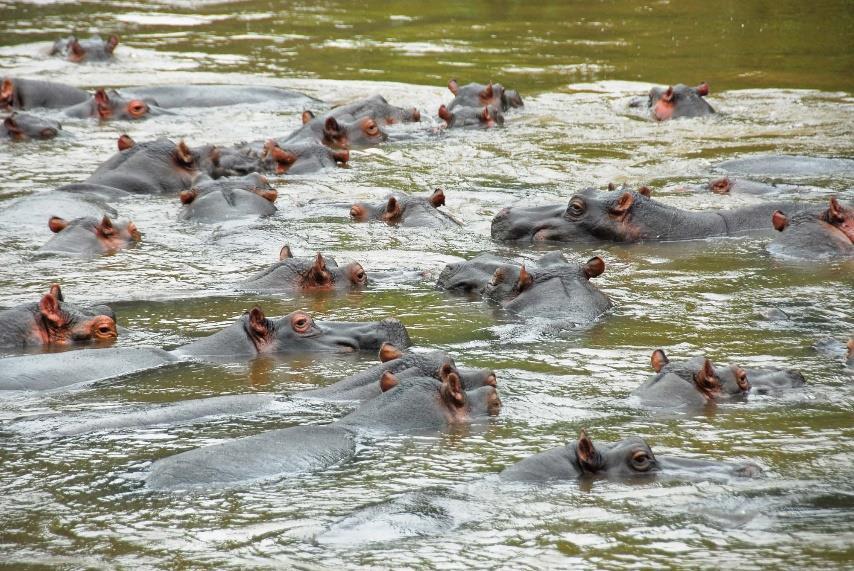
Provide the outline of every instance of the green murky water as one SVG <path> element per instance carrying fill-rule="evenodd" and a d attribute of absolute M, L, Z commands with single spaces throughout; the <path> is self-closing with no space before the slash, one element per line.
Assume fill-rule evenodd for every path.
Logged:
<path fill-rule="evenodd" d="M 112 153 L 121 131 L 143 141 L 159 136 L 223 144 L 286 134 L 299 124 L 298 112 L 258 106 L 203 110 L 131 124 L 65 120 L 67 136 L 51 142 L 0 146 L 0 306 L 35 300 L 52 281 L 60 281 L 69 301 L 113 301 L 123 332 L 118 345 L 172 347 L 217 330 L 257 302 L 272 316 L 303 308 L 318 317 L 351 321 L 399 316 L 418 346 L 448 349 L 460 364 L 495 368 L 504 405 L 500 417 L 467 433 L 365 441 L 355 460 L 318 474 L 210 493 L 171 495 L 146 491 L 139 480 L 152 460 L 198 446 L 294 424 L 329 422 L 347 408 L 285 399 L 257 413 L 209 418 L 190 424 L 57 437 L 43 435 L 63 423 L 193 398 L 254 392 L 281 395 L 331 382 L 370 363 L 372 358 L 283 358 L 225 365 L 176 367 L 75 391 L 4 396 L 0 402 L 0 565 L 81 568 L 411 567 L 604 568 L 848 568 L 853 557 L 852 376 L 838 362 L 811 349 L 815 340 L 854 333 L 852 263 L 788 263 L 766 254 L 767 237 L 682 244 L 561 248 L 574 261 L 601 254 L 608 266 L 596 284 L 613 299 L 615 311 L 592 327 L 554 335 L 539 322 L 507 323 L 482 304 L 437 293 L 431 285 L 445 263 L 486 251 L 532 259 L 543 252 L 491 242 L 488 222 L 500 207 L 518 203 L 564 202 L 573 191 L 610 182 L 651 185 L 659 199 L 690 209 L 730 207 L 762 199 L 681 192 L 681 187 L 707 181 L 720 160 L 759 152 L 854 158 L 853 11 L 848 2 L 469 3 L 300 3 L 283 6 L 272 2 L 22 3 L 0 0 L 0 73 L 53 79 L 86 87 L 185 82 L 263 83 L 298 88 L 330 105 L 379 91 L 393 103 L 421 108 L 423 124 L 404 128 L 416 138 L 352 154 L 351 168 L 274 181 L 280 192 L 276 217 L 247 225 L 199 227 L 176 221 L 177 199 L 137 197 L 115 205 L 145 233 L 139 248 L 88 261 L 36 257 L 31 253 L 50 237 L 43 219 L 14 216 L 13 202 L 84 178 Z M 766 471 L 765 479 L 721 482 L 573 483 L 539 487 L 500 484 L 491 475 L 521 458 L 572 439 L 583 425 L 601 441 L 641 434 L 660 453 L 758 462 Z M 677 357 L 703 352 L 716 361 L 799 368 L 809 380 L 807 388 L 694 414 L 655 415 L 625 397 L 647 376 L 649 353 L 658 346 Z M 228 288 L 271 262 L 284 242 L 303 255 L 320 250 L 376 271 L 402 268 L 427 272 L 424 281 L 382 285 L 344 297 L 297 297 L 238 295 Z M 498 81 L 520 90 L 527 104 L 498 131 L 428 134 L 449 79 Z M 445 186 L 449 211 L 467 224 L 463 233 L 350 224 L 341 203 L 383 197 L 391 190 L 418 193 Z M 627 102 L 657 82 L 711 83 L 710 101 L 722 114 L 712 119 L 653 124 L 627 112 Z M 78 66 L 45 56 L 50 41 L 72 30 L 116 32 L 123 38 L 114 64 Z M 851 202 L 852 178 L 818 175 L 791 180 L 810 188 L 798 198 L 820 203 L 833 194 Z M 364 510 L 371 504 L 402 507 L 402 527 Z M 762 315 L 776 307 L 791 318 L 773 322 Z M 411 491 L 423 491 L 425 500 L 406 503 Z"/>

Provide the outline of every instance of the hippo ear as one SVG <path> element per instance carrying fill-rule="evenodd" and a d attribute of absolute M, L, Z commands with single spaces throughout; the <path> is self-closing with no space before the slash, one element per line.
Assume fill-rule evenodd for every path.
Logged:
<path fill-rule="evenodd" d="M 328 117 L 324 124 L 324 132 L 331 135 L 337 135 L 341 133 L 342 129 L 335 117 Z"/>
<path fill-rule="evenodd" d="M 68 222 L 64 219 L 56 216 L 52 216 L 49 220 L 48 224 L 50 229 L 53 233 L 58 233 L 64 229 L 68 226 Z"/>
<path fill-rule="evenodd" d="M 515 289 L 520 293 L 531 287 L 533 283 L 533 277 L 526 269 L 525 265 L 523 264 L 520 269 L 519 277 L 518 278 Z"/>
<path fill-rule="evenodd" d="M 835 197 L 831 197 L 829 201 L 829 207 L 827 211 L 827 218 L 830 223 L 840 223 L 844 221 L 844 209 Z"/>
<path fill-rule="evenodd" d="M 714 193 L 719 194 L 728 194 L 732 188 L 732 182 L 726 177 L 714 180 L 709 183 L 709 190 Z"/>
<path fill-rule="evenodd" d="M 142 238 L 141 234 L 133 221 L 129 221 L 126 230 L 130 236 L 132 240 L 139 242 Z"/>
<path fill-rule="evenodd" d="M 450 123 L 453 119 L 454 115 L 449 111 L 445 105 L 441 105 L 438 111 L 438 116 L 447 123 Z"/>
<path fill-rule="evenodd" d="M 198 190 L 195 188 L 193 188 L 188 190 L 182 191 L 179 196 L 180 200 L 182 204 L 189 204 L 193 202 L 197 198 L 198 194 Z"/>
<path fill-rule="evenodd" d="M 308 123 L 313 119 L 315 118 L 315 114 L 310 110 L 304 110 L 301 115 L 301 120 L 303 125 L 307 124 Z"/>
<path fill-rule="evenodd" d="M 76 37 L 72 37 L 72 38 L 68 45 L 69 50 L 71 55 L 73 55 L 74 59 L 82 59 L 86 54 L 85 50 Z"/>
<path fill-rule="evenodd" d="M 659 348 L 655 350 L 652 354 L 650 362 L 653 369 L 656 373 L 660 372 L 663 367 L 669 363 L 669 359 L 668 358 L 663 350 Z"/>
<path fill-rule="evenodd" d="M 787 217 L 781 210 L 776 210 L 772 215 L 772 224 L 775 230 L 781 232 L 787 228 L 789 222 Z"/>
<path fill-rule="evenodd" d="M 179 163 L 186 167 L 191 167 L 194 163 L 194 158 L 191 150 L 183 139 L 176 144 L 175 153 L 175 157 Z"/>
<path fill-rule="evenodd" d="M 627 214 L 633 205 L 634 199 L 633 195 L 629 192 L 624 192 L 616 202 L 615 204 L 610 207 L 610 213 L 616 216 L 623 216 Z"/>
<path fill-rule="evenodd" d="M 749 391 L 751 387 L 749 382 L 747 373 L 744 369 L 737 365 L 731 366 L 731 370 L 736 380 L 737 385 L 741 391 L 745 392 Z"/>
<path fill-rule="evenodd" d="M 280 249 L 279 256 L 279 260 L 281 261 L 289 258 L 293 258 L 293 254 L 290 246 L 286 244 Z"/>
<path fill-rule="evenodd" d="M 104 237 L 111 236 L 115 234 L 115 229 L 112 222 L 108 216 L 104 215 L 102 219 L 97 228 L 98 234 Z"/>
<path fill-rule="evenodd" d="M 459 86 L 457 80 L 455 79 L 451 79 L 448 83 L 448 88 L 452 93 L 452 94 L 456 96 L 457 95 L 459 90 Z"/>
<path fill-rule="evenodd" d="M 704 361 L 703 365 L 697 373 L 695 373 L 694 378 L 698 386 L 708 388 L 719 384 L 716 372 L 712 363 L 707 357 Z"/>
<path fill-rule="evenodd" d="M 482 91 L 481 91 L 479 95 L 482 100 L 491 100 L 494 95 L 493 85 L 491 81 Z"/>
<path fill-rule="evenodd" d="M 48 321 L 55 325 L 61 325 L 65 320 L 61 310 L 59 300 L 51 294 L 45 294 L 41 299 L 39 303 L 39 310 L 42 316 Z"/>
<path fill-rule="evenodd" d="M 392 220 L 398 217 L 402 214 L 402 210 L 399 202 L 396 197 L 393 195 L 388 198 L 385 210 L 384 218 L 387 220 Z"/>
<path fill-rule="evenodd" d="M 3 79 L 2 84 L 0 87 L 0 99 L 6 100 L 11 102 L 14 92 L 14 83 L 12 79 L 7 77 Z"/>
<path fill-rule="evenodd" d="M 118 36 L 114 34 L 111 34 L 108 39 L 105 46 L 105 51 L 110 54 L 112 54 L 119 42 Z"/>
<path fill-rule="evenodd" d="M 707 96 L 709 93 L 709 86 L 707 82 L 703 82 L 695 88 L 699 96 Z"/>
<path fill-rule="evenodd" d="M 847 358 L 850 359 L 853 355 L 854 357 L 854 337 L 850 338 L 849 339 L 847 345 Z"/>
<path fill-rule="evenodd" d="M 319 274 L 323 274 L 327 269 L 326 262 L 322 255 L 322 253 L 318 252 L 315 259 L 314 263 L 312 267 L 312 271 Z"/>
<path fill-rule="evenodd" d="M 255 306 L 249 313 L 249 330 L 251 334 L 257 337 L 264 337 L 268 335 L 270 328 L 269 323 L 262 310 L 259 306 Z"/>
<path fill-rule="evenodd" d="M 615 183 L 613 182 L 609 182 L 607 186 L 607 190 L 609 191 L 613 191 L 617 188 Z"/>
<path fill-rule="evenodd" d="M 638 194 L 639 194 L 648 198 L 651 197 L 652 191 L 648 186 L 642 186 L 637 190 Z"/>
<path fill-rule="evenodd" d="M 662 100 L 669 103 L 673 100 L 674 94 L 673 88 L 672 86 L 668 86 L 667 90 L 662 94 L 661 99 Z"/>
<path fill-rule="evenodd" d="M 385 371 L 382 375 L 379 381 L 380 390 L 384 393 L 388 391 L 397 386 L 398 386 L 399 382 L 397 378 L 394 374 L 389 371 Z"/>
<path fill-rule="evenodd" d="M 344 149 L 340 150 L 332 151 L 332 155 L 335 161 L 341 165 L 345 165 L 349 161 L 350 155 L 348 150 Z"/>
<path fill-rule="evenodd" d="M 135 146 L 135 142 L 128 134 L 123 134 L 118 138 L 117 143 L 118 149 L 120 152 L 126 150 Z"/>
<path fill-rule="evenodd" d="M 49 293 L 51 295 L 59 301 L 64 301 L 64 297 L 59 283 L 53 283 L 50 288 Z"/>
<path fill-rule="evenodd" d="M 109 97 L 105 89 L 100 88 L 95 91 L 94 97 L 96 104 L 101 105 L 108 105 L 110 101 Z"/>
<path fill-rule="evenodd" d="M 456 372 L 454 367 L 451 362 L 446 360 L 439 368 L 437 371 L 438 378 L 443 382 L 447 380 L 451 374 Z"/>
<path fill-rule="evenodd" d="M 392 344 L 386 342 L 381 345 L 379 352 L 379 360 L 383 363 L 403 357 L 403 352 L 398 348 Z"/>
<path fill-rule="evenodd" d="M 583 427 L 580 431 L 578 440 L 576 444 L 576 455 L 580 466 L 583 472 L 594 473 L 602 469 L 602 460 L 601 456 L 595 447 L 586 430 Z"/>
<path fill-rule="evenodd" d="M 490 285 L 497 286 L 504 282 L 506 278 L 506 274 L 503 268 L 497 268 L 493 274 L 490 281 Z"/>
<path fill-rule="evenodd" d="M 431 204 L 434 208 L 445 205 L 445 195 L 443 189 L 437 188 L 432 194 L 429 200 Z"/>
<path fill-rule="evenodd" d="M 459 375 L 455 372 L 451 372 L 442 382 L 440 393 L 449 405 L 459 408 L 465 406 L 466 402 L 466 397 L 462 387 L 461 381 Z"/>
<path fill-rule="evenodd" d="M 484 123 L 488 123 L 491 119 L 489 109 L 486 105 L 482 111 L 479 117 L 480 122 Z"/>
<path fill-rule="evenodd" d="M 15 113 L 5 119 L 3 124 L 6 129 L 11 133 L 16 136 L 20 136 L 23 132 L 21 128 L 19 127 L 15 118 Z"/>
<path fill-rule="evenodd" d="M 605 269 L 605 263 L 603 259 L 597 255 L 588 260 L 583 269 L 585 275 L 588 279 L 597 277 L 603 273 Z"/>

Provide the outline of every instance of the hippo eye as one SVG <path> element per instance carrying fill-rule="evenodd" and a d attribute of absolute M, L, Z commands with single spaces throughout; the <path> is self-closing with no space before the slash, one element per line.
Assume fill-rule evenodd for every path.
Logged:
<path fill-rule="evenodd" d="M 355 276 L 357 281 L 360 282 L 364 282 L 366 279 L 366 275 L 364 270 L 360 270 L 358 271 L 357 271 Z"/>
<path fill-rule="evenodd" d="M 567 209 L 567 213 L 573 216 L 579 216 L 584 213 L 585 209 L 585 203 L 580 199 L 574 199 L 570 201 Z"/>
<path fill-rule="evenodd" d="M 309 316 L 303 313 L 299 313 L 294 315 L 292 319 L 292 327 L 296 333 L 305 333 L 310 330 L 311 324 L 311 320 Z"/>
<path fill-rule="evenodd" d="M 648 471 L 652 464 L 651 457 L 646 452 L 641 450 L 642 451 L 637 451 L 632 455 L 631 462 L 632 468 L 638 471 Z"/>
<path fill-rule="evenodd" d="M 365 131 L 368 136 L 374 136 L 378 135 L 379 131 L 377 126 L 375 122 L 371 121 L 365 125 Z"/>
<path fill-rule="evenodd" d="M 144 103 L 140 102 L 134 102 L 128 105 L 128 110 L 131 115 L 136 116 L 140 116 L 146 113 L 148 107 Z"/>

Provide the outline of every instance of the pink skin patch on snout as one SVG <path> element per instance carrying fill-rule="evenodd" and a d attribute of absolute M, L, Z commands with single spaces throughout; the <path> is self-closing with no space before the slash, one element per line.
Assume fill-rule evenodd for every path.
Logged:
<path fill-rule="evenodd" d="M 549 240 L 549 229 L 542 229 L 533 234 L 533 241 L 545 241 Z"/>
<path fill-rule="evenodd" d="M 653 109 L 653 114 L 657 121 L 662 121 L 667 120 L 672 118 L 674 108 L 672 104 L 659 99 L 656 103 Z"/>

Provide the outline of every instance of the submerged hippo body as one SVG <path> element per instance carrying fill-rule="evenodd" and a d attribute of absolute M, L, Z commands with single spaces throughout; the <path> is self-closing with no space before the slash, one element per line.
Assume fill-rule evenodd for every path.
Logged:
<path fill-rule="evenodd" d="M 715 110 L 704 99 L 709 92 L 709 84 L 703 83 L 694 88 L 681 84 L 665 87 L 653 87 L 650 91 L 645 105 L 654 120 L 662 121 L 679 118 L 689 118 L 706 116 L 715 114 Z M 636 107 L 643 105 L 640 100 L 631 104 Z"/>
<path fill-rule="evenodd" d="M 832 197 L 828 208 L 817 213 L 811 212 L 802 212 L 791 217 L 778 210 L 772 216 L 772 224 L 779 233 L 768 246 L 768 250 L 773 254 L 789 258 L 812 260 L 823 258 L 854 258 L 854 205 L 844 205 Z"/>
<path fill-rule="evenodd" d="M 277 210 L 274 203 L 278 195 L 264 176 L 254 173 L 244 177 L 234 178 L 223 178 L 201 182 L 190 189 L 181 193 L 180 199 L 184 206 L 179 215 L 180 219 L 206 223 L 213 223 L 248 218 L 259 218 L 273 215 Z"/>
<path fill-rule="evenodd" d="M 38 250 L 42 253 L 87 256 L 93 256 L 115 252 L 141 240 L 141 235 L 133 222 L 113 222 L 109 217 L 105 216 L 100 220 L 90 217 L 80 218 L 68 221 L 58 217 L 52 217 L 49 222 L 49 228 L 56 234 Z"/>
<path fill-rule="evenodd" d="M 65 302 L 58 284 L 54 284 L 49 293 L 43 296 L 39 302 L 26 304 L 0 311 L 0 348 L 22 348 L 67 346 L 88 343 L 111 343 L 117 338 L 117 330 L 114 313 L 108 306 L 80 306 Z"/>
<path fill-rule="evenodd" d="M 415 108 L 406 109 L 389 104 L 383 96 L 376 94 L 348 104 L 342 105 L 332 109 L 328 114 L 334 117 L 357 118 L 370 117 L 380 124 L 385 125 L 408 122 L 420 122 L 420 112 Z"/>
<path fill-rule="evenodd" d="M 14 141 L 39 140 L 44 140 L 51 139 L 57 136 L 62 129 L 60 123 L 25 113 L 14 113 L 5 119 L 0 127 L 0 140 L 7 139 Z"/>
<path fill-rule="evenodd" d="M 48 191 L 35 193 L 17 200 L 6 203 L 0 214 L 0 224 L 7 224 L 11 227 L 25 227 L 42 230 L 46 218 L 55 215 L 65 219 L 72 219 L 86 217 L 93 217 L 99 219 L 106 215 L 113 219 L 118 216 L 117 211 L 96 195 L 88 194 L 57 193 Z"/>
<path fill-rule="evenodd" d="M 316 257 L 292 257 L 289 247 L 284 247 L 280 256 L 280 261 L 253 276 L 241 285 L 243 289 L 268 292 L 336 290 L 346 291 L 362 289 L 367 285 L 367 275 L 361 265 L 355 262 L 340 268 L 334 258 L 322 256 L 319 252 Z"/>
<path fill-rule="evenodd" d="M 445 204 L 445 195 L 443 190 L 437 189 L 428 197 L 413 197 L 408 195 L 394 194 L 388 197 L 384 203 L 373 205 L 362 203 L 355 203 L 350 210 L 350 218 L 357 222 L 380 221 L 393 225 L 408 227 L 453 228 L 461 226 L 460 222 L 438 208 Z"/>
<path fill-rule="evenodd" d="M 518 241 L 588 242 L 597 240 L 619 242 L 666 241 L 694 240 L 722 236 L 734 236 L 772 230 L 771 214 L 776 210 L 799 212 L 812 208 L 802 203 L 770 202 L 738 209 L 714 211 L 686 211 L 659 202 L 640 192 L 618 190 L 600 193 L 594 189 L 587 189 L 570 199 L 568 206 L 557 205 L 505 208 L 492 219 L 491 235 L 495 240 Z"/>
<path fill-rule="evenodd" d="M 164 109 L 151 105 L 140 99 L 126 99 L 114 90 L 99 89 L 85 101 L 73 106 L 66 108 L 63 112 L 66 116 L 78 118 L 96 118 L 103 121 L 112 120 L 138 120 L 156 115 L 169 113 Z"/>
<path fill-rule="evenodd" d="M 761 469 L 753 463 L 734 464 L 696 459 L 684 459 L 661 456 L 656 457 L 647 443 L 639 437 L 631 437 L 616 443 L 593 443 L 586 431 L 582 430 L 577 441 L 572 441 L 563 446 L 528 457 L 502 471 L 500 475 L 501 480 L 533 482 L 572 480 L 583 478 L 625 479 L 629 478 L 663 476 L 675 476 L 707 478 L 722 477 L 756 477 L 761 475 Z"/>
<path fill-rule="evenodd" d="M 63 108 L 71 106 L 87 101 L 90 97 L 88 93 L 75 87 L 59 83 L 39 80 L 24 79 L 11 77 L 4 77 L 0 86 L 0 109 L 7 110 L 17 109 L 52 108 Z"/>
<path fill-rule="evenodd" d="M 119 38 L 115 35 L 111 35 L 105 40 L 96 35 L 86 40 L 80 40 L 73 35 L 66 38 L 56 40 L 50 52 L 50 55 L 57 55 L 75 63 L 106 61 L 113 57 L 113 53 L 119 42 Z"/>
<path fill-rule="evenodd" d="M 448 111 L 454 111 L 459 108 L 466 107 L 483 109 L 488 106 L 501 111 L 506 111 L 511 108 L 523 107 L 523 102 L 519 94 L 514 90 L 506 90 L 501 84 L 493 83 L 485 84 L 471 83 L 461 87 L 456 80 L 452 79 L 448 84 L 449 89 L 456 98 L 448 105 Z"/>
<path fill-rule="evenodd" d="M 163 109 L 190 107 L 199 108 L 251 104 L 273 102 L 293 107 L 302 106 L 318 101 L 300 92 L 270 86 L 201 85 L 166 85 L 162 86 L 141 86 L 120 88 L 117 92 L 125 98 L 144 100 Z"/>
<path fill-rule="evenodd" d="M 729 172 L 741 174 L 748 176 L 786 177 L 816 177 L 839 176 L 854 177 L 854 160 L 846 158 L 831 158 L 788 155 L 761 155 L 747 158 L 729 160 L 717 164 L 716 168 Z"/>

